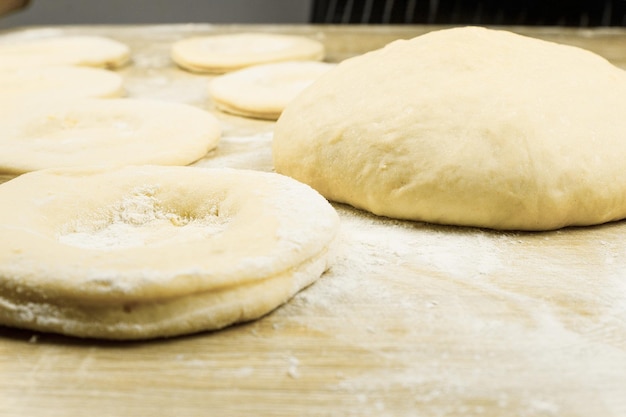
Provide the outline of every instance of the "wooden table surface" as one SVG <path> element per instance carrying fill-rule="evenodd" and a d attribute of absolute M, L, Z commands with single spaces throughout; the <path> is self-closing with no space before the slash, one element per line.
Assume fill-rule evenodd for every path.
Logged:
<path fill-rule="evenodd" d="M 586 228 L 571 228 L 545 233 L 519 233 L 439 226 L 377 218 L 337 204 L 342 220 L 340 255 L 332 270 L 281 308 L 259 320 L 220 331 L 165 340 L 125 343 L 86 340 L 0 327 L 0 416 L 551 416 L 626 417 L 626 222 Z M 128 96 L 185 102 L 213 111 L 225 127 L 220 147 L 197 164 L 271 170 L 271 140 L 273 123 L 225 115 L 215 111 L 206 94 L 208 76 L 188 74 L 171 64 L 168 53 L 171 42 L 191 35 L 243 31 L 265 31 L 302 34 L 322 40 L 328 48 L 328 61 L 337 61 L 379 47 L 396 38 L 414 37 L 434 27 L 163 25 L 158 26 L 42 27 L 1 32 L 0 41 L 65 33 L 106 35 L 131 45 L 134 63 L 122 70 Z M 626 68 L 626 30 L 531 29 L 510 28 L 533 36 L 581 46 L 601 54 L 618 65 Z"/>

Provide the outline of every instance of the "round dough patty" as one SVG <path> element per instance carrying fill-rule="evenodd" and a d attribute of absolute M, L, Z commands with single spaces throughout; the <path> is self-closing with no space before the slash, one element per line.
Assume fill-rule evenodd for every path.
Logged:
<path fill-rule="evenodd" d="M 0 68 L 16 68 L 37 67 L 43 65 L 73 65 L 99 67 L 116 68 L 126 64 L 130 58 L 130 49 L 127 45 L 115 40 L 98 36 L 57 36 L 59 37 L 42 38 L 12 43 L 0 43 Z"/>
<path fill-rule="evenodd" d="M 239 33 L 233 34 L 193 37 L 178 41 L 172 46 L 171 55 L 173 61 L 183 68 L 196 72 L 222 73 L 235 70 L 254 65 L 280 61 L 301 60 L 319 60 L 323 59 L 325 52 L 323 44 L 315 40 L 302 36 L 264 33 Z"/>
<path fill-rule="evenodd" d="M 626 214 L 626 86 L 626 73 L 590 51 L 516 35 L 509 32 L 472 27 L 437 31 L 413 39 L 393 42 L 384 48 L 340 63 L 289 104 L 276 124 L 273 146 L 275 169 L 312 186 L 329 199 L 344 202 L 380 215 L 429 222 L 503 229 L 548 230 L 570 225 L 591 225 L 624 218 Z"/>
<path fill-rule="evenodd" d="M 242 116 L 273 120 L 278 118 L 287 104 L 314 81 L 334 66 L 334 64 L 312 61 L 292 61 L 266 64 L 249 67 L 214 78 L 209 84 L 209 93 L 215 105 L 220 109 L 226 112 Z"/>
<path fill-rule="evenodd" d="M 65 99 L 74 98 L 95 98 L 118 97 L 124 94 L 122 77 L 117 73 L 99 68 L 79 67 L 64 67 L 46 67 L 28 68 L 0 71 L 0 91 L 2 91 L 2 101 L 28 98 L 31 99 L 40 97 Z"/>
<path fill-rule="evenodd" d="M 47 170 L 30 173 L 0 185 L 0 225 L 0 324 L 83 337 L 134 339 L 170 336 L 218 328 L 259 317 L 285 302 L 299 290 L 315 281 L 329 266 L 329 249 L 338 229 L 338 216 L 328 202 L 310 187 L 278 174 L 254 171 L 189 167 L 131 166 L 105 171 L 83 168 Z"/>
<path fill-rule="evenodd" d="M 221 133 L 219 122 L 209 113 L 189 105 L 174 103 L 133 99 L 85 99 L 58 102 L 54 101 L 44 101 L 40 103 L 24 102 L 9 108 L 3 108 L 0 117 L 0 174 L 17 174 L 47 168 L 104 164 L 123 165 L 134 164 L 187 165 L 205 156 L 207 152 L 217 146 Z"/>

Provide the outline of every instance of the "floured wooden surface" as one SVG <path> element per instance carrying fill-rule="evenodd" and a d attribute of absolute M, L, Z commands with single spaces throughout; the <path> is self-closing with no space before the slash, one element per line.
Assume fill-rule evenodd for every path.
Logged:
<path fill-rule="evenodd" d="M 63 416 L 126 414 L 136 416 L 171 415 L 358 416 L 626 416 L 626 222 L 587 228 L 573 228 L 547 233 L 516 233 L 438 226 L 378 218 L 344 206 L 336 206 L 342 218 L 340 257 L 332 270 L 286 305 L 261 320 L 218 332 L 144 343 L 100 343 L 0 327 L 0 415 Z M 307 34 L 325 42 L 332 62 L 381 46 L 397 37 L 411 37 L 427 30 L 423 27 L 178 26 L 38 28 L 4 33 L 0 41 L 13 37 L 41 36 L 58 32 L 106 35 L 128 43 L 133 50 L 133 64 L 121 70 L 129 96 L 184 102 L 214 111 L 225 129 L 221 144 L 197 165 L 271 170 L 272 123 L 226 115 L 215 110 L 207 97 L 207 77 L 178 70 L 168 58 L 170 43 L 188 35 L 257 30 Z M 624 68 L 626 61 L 626 31 L 527 30 L 521 32 L 593 49 Z"/>

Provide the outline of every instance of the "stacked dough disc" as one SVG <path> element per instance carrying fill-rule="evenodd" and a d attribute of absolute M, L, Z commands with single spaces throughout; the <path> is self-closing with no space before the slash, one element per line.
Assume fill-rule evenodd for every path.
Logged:
<path fill-rule="evenodd" d="M 0 44 L 0 85 L 6 86 L 0 104 L 0 174 L 6 177 L 34 170 L 99 163 L 115 165 L 140 164 L 186 165 L 201 158 L 219 142 L 220 130 L 217 120 L 207 112 L 184 104 L 125 99 L 109 99 L 123 94 L 122 77 L 114 72 L 87 66 L 115 68 L 130 62 L 130 50 L 127 45 L 107 38 L 88 36 L 67 36 Z"/>
<path fill-rule="evenodd" d="M 46 100 L 42 103 L 21 102 L 4 111 L 0 118 L 0 132 L 5 132 L 0 139 L 0 172 L 7 174 L 18 174 L 41 169 L 99 164 L 122 165 L 139 164 L 186 165 L 203 157 L 208 151 L 216 146 L 220 137 L 220 127 L 216 119 L 207 112 L 200 109 L 182 104 L 124 98 L 120 99 L 86 99 L 55 102 Z"/>
<path fill-rule="evenodd" d="M 235 34 L 194 37 L 181 40 L 172 45 L 171 57 L 179 66 L 190 71 L 212 73 L 223 73 L 256 65 L 274 62 L 300 60 L 322 60 L 325 54 L 324 44 L 306 37 L 291 35 L 262 33 L 239 33 Z"/>
<path fill-rule="evenodd" d="M 286 105 L 310 84 L 328 70 L 333 65 L 319 62 L 325 55 L 324 45 L 319 41 L 303 36 L 294 35 L 259 33 L 238 33 L 233 34 L 206 36 L 189 38 L 176 42 L 171 48 L 171 59 L 183 69 L 199 73 L 222 74 L 210 82 L 209 95 L 218 109 L 236 115 L 261 119 L 276 120 Z"/>
<path fill-rule="evenodd" d="M 233 323 L 258 318 L 285 302 L 298 291 L 313 282 L 328 268 L 330 245 L 337 231 L 338 219 L 332 207 L 314 190 L 289 178 L 271 173 L 223 169 L 214 170 L 189 167 L 135 166 L 103 171 L 84 168 L 39 171 L 24 175 L 0 186 L 0 228 L 0 324 L 86 337 L 117 339 L 137 339 L 170 336 L 223 327 Z"/>
<path fill-rule="evenodd" d="M 0 175 L 18 176 L 0 186 L 0 227 L 0 324 L 83 337 L 118 339 L 139 339 L 170 336 L 221 328 L 233 323 L 254 319 L 266 314 L 318 278 L 328 268 L 338 224 L 337 214 L 324 198 L 308 186 L 278 174 L 226 169 L 214 170 L 185 166 L 205 156 L 220 141 L 221 129 L 217 119 L 208 112 L 190 105 L 125 98 L 101 98 L 120 95 L 121 78 L 113 72 L 76 66 L 114 67 L 129 61 L 128 48 L 108 39 L 83 37 L 50 39 L 21 45 L 0 45 L 0 85 L 6 85 L 6 100 L 0 103 Z"/>
<path fill-rule="evenodd" d="M 1 105 L 24 99 L 36 102 L 49 98 L 53 100 L 92 97 L 112 97 L 124 95 L 122 79 L 117 73 L 100 68 L 115 69 L 124 65 L 130 60 L 130 50 L 127 45 L 107 38 L 92 36 L 57 36 L 57 37 L 0 43 L 0 77 Z"/>
<path fill-rule="evenodd" d="M 43 66 L 29 68 L 0 70 L 0 91 L 2 91 L 2 100 L 6 102 L 13 102 L 17 100 L 28 99 L 36 101 L 43 96 L 55 100 L 73 98 L 105 98 L 122 96 L 124 93 L 122 77 L 115 72 L 97 68 L 70 66 Z"/>
<path fill-rule="evenodd" d="M 222 111 L 242 116 L 273 120 L 278 119 L 285 107 L 290 102 L 308 86 L 334 66 L 334 64 L 311 61 L 290 61 L 252 66 L 217 77 L 210 82 L 209 93 L 215 105 Z"/>
<path fill-rule="evenodd" d="M 105 37 L 93 36 L 57 36 L 59 37 L 39 38 L 26 41 L 0 43 L 0 69 L 6 69 L 58 65 L 73 65 L 112 68 L 117 68 L 122 66 L 130 60 L 130 48 L 125 44 Z"/>

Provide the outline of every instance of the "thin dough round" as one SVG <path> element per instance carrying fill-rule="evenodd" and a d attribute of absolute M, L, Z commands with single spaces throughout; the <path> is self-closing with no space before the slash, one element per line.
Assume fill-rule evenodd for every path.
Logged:
<path fill-rule="evenodd" d="M 317 81 L 288 105 L 277 123 L 273 143 L 275 169 L 312 186 L 329 199 L 342 202 L 385 216 L 439 223 L 503 229 L 546 230 L 572 225 L 593 225 L 626 217 L 626 82 L 626 73 L 601 57 L 581 49 L 517 35 L 509 32 L 472 27 L 437 31 L 409 40 L 396 41 L 380 50 L 346 60 Z"/>
<path fill-rule="evenodd" d="M 236 71 L 214 78 L 209 84 L 209 93 L 216 107 L 223 111 L 242 116 L 272 120 L 277 120 L 287 104 L 319 77 L 335 66 L 335 64 L 313 61 L 292 61 L 257 65 Z"/>
<path fill-rule="evenodd" d="M 86 168 L 47 170 L 26 174 L 0 186 L 0 226 L 0 324 L 83 337 L 115 339 L 138 339 L 169 336 L 214 329 L 260 317 L 285 302 L 298 291 L 315 281 L 330 266 L 331 249 L 338 227 L 338 216 L 328 202 L 310 187 L 278 174 L 254 171 L 189 167 L 130 166 L 112 170 L 103 171 Z"/>
<path fill-rule="evenodd" d="M 0 91 L 2 91 L 2 101 L 9 101 L 23 99 L 35 99 L 42 97 L 47 99 L 96 98 L 118 97 L 124 94 L 122 77 L 114 72 L 97 68 L 69 66 L 47 67 L 28 68 L 0 71 Z"/>
<path fill-rule="evenodd" d="M 67 101 L 21 102 L 12 107 L 3 109 L 0 115 L 0 174 L 18 174 L 48 168 L 105 164 L 121 165 L 140 164 L 173 165 L 187 165 L 205 156 L 208 151 L 216 147 L 221 135 L 221 128 L 216 118 L 206 111 L 185 104 L 134 99 L 84 99 Z"/>
<path fill-rule="evenodd" d="M 195 37 L 184 39 L 175 43 L 172 47 L 171 54 L 173 61 L 183 68 L 195 72 L 223 73 L 254 65 L 281 61 L 304 60 L 322 60 L 325 53 L 324 45 L 320 42 L 303 36 L 262 33 L 238 33 L 234 34 Z"/>
<path fill-rule="evenodd" d="M 0 43 L 0 69 L 23 68 L 54 65 L 72 65 L 111 68 L 115 68 L 125 65 L 130 59 L 130 48 L 125 44 L 109 38 L 97 36 L 57 36 L 59 37 L 41 38 L 13 43 Z"/>

